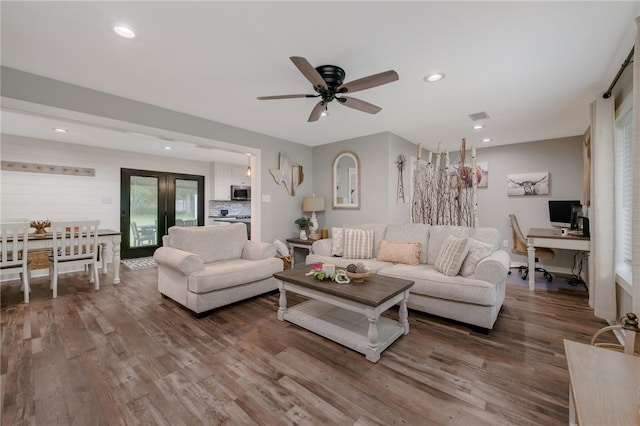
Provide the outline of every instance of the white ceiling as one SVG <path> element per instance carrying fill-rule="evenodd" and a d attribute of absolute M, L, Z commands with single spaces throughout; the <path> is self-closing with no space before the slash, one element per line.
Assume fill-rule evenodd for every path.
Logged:
<path fill-rule="evenodd" d="M 492 146 L 583 134 L 588 125 L 589 103 L 608 87 L 632 46 L 635 32 L 634 16 L 640 15 L 640 1 L 432 2 L 305 2 L 213 2 L 21 2 L 1 1 L 2 65 L 311 146 L 387 131 L 434 150 L 440 141 L 449 149 L 458 149 L 462 137 L 475 146 Z M 329 116 L 311 124 L 306 121 L 317 99 L 258 101 L 256 96 L 312 93 L 311 85 L 291 62 L 289 56 L 302 56 L 315 66 L 331 64 L 345 68 L 348 81 L 394 68 L 400 80 L 352 95 L 383 108 L 374 116 L 332 103 Z M 2 132 L 49 138 L 30 134 L 36 116 L 20 120 L 20 114 L 3 111 Z M 114 23 L 126 23 L 134 28 L 138 36 L 130 41 L 117 36 L 110 29 Z M 490 115 L 483 130 L 474 132 L 469 114 L 486 111 Z M 447 73 L 440 83 L 425 84 L 423 77 L 434 70 Z M 44 122 L 42 129 L 50 136 L 51 122 Z M 92 139 L 114 141 L 107 134 Z M 484 136 L 494 139 L 489 144 L 479 142 Z"/>

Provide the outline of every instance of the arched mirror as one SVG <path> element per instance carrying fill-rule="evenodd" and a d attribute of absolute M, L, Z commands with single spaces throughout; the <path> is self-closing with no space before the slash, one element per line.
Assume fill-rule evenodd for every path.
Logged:
<path fill-rule="evenodd" d="M 339 154 L 335 159 L 333 163 L 333 208 L 338 209 L 360 209 L 360 171 L 359 160 L 356 154 L 352 152 L 346 151 Z"/>

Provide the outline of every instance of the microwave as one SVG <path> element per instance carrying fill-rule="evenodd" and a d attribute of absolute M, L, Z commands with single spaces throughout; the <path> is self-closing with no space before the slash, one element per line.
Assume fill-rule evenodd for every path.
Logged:
<path fill-rule="evenodd" d="M 246 201 L 251 200 L 251 186 L 235 185 L 231 185 L 230 192 L 231 200 L 240 201 Z"/>

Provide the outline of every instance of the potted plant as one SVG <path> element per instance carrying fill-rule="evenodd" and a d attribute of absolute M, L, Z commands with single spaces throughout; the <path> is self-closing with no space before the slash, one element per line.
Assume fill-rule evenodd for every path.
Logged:
<path fill-rule="evenodd" d="M 300 239 L 306 240 L 307 236 L 306 231 L 312 226 L 312 222 L 310 217 L 303 216 L 295 220 L 295 224 L 299 226 L 300 232 Z"/>

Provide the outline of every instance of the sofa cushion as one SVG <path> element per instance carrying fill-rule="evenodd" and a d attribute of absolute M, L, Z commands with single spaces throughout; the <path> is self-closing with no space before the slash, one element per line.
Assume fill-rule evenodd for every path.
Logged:
<path fill-rule="evenodd" d="M 344 228 L 332 227 L 332 238 L 331 255 L 336 256 L 342 256 L 344 249 Z"/>
<path fill-rule="evenodd" d="M 184 227 L 174 226 L 168 229 L 171 246 L 200 256 L 204 264 L 222 260 L 240 258 L 245 244 L 248 241 L 247 236 L 247 229 L 245 223 L 234 223 L 227 226 L 197 227 Z"/>
<path fill-rule="evenodd" d="M 468 239 L 449 236 L 442 246 L 435 263 L 434 268 L 445 275 L 450 276 L 458 275 L 463 262 L 468 252 Z"/>
<path fill-rule="evenodd" d="M 498 286 L 494 283 L 458 276 L 452 277 L 446 276 L 435 270 L 433 266 L 421 264 L 416 266 L 411 266 L 402 264 L 398 264 L 393 266 L 379 270 L 378 273 L 382 275 L 412 280 L 414 281 L 414 285 L 410 290 L 410 294 L 418 294 L 436 298 L 486 306 L 492 306 L 499 302 L 498 291 Z"/>
<path fill-rule="evenodd" d="M 357 260 L 318 254 L 315 252 L 306 256 L 305 263 L 307 265 L 311 265 L 315 263 L 332 263 L 338 268 L 345 268 L 352 263 L 361 262 L 372 271 L 375 272 L 381 269 L 395 265 L 393 263 L 380 261 L 375 258 L 367 259 L 359 259 Z"/>
<path fill-rule="evenodd" d="M 261 260 L 246 260 L 237 258 L 237 259 L 226 260 L 205 264 L 203 270 L 192 273 L 188 278 L 188 287 L 191 292 L 200 294 L 249 283 L 271 277 L 275 273 L 282 271 L 283 266 L 282 261 L 278 258 L 272 258 Z"/>
<path fill-rule="evenodd" d="M 434 265 L 444 243 L 449 236 L 459 237 L 460 238 L 467 237 L 469 228 L 457 226 L 443 225 L 432 225 L 429 230 L 429 241 L 427 249 L 427 263 Z"/>
<path fill-rule="evenodd" d="M 491 245 L 495 250 L 501 248 L 502 236 L 499 230 L 495 228 L 485 227 L 480 227 L 478 228 L 468 228 L 468 232 L 465 236 Z"/>
<path fill-rule="evenodd" d="M 430 225 L 417 223 L 401 223 L 397 224 L 388 224 L 384 238 L 386 241 L 405 242 L 421 242 L 420 259 L 420 263 L 427 263 L 427 249 L 429 237 L 429 231 Z"/>
<path fill-rule="evenodd" d="M 469 247 L 467 255 L 460 269 L 460 275 L 467 277 L 474 276 L 478 262 L 486 257 L 494 251 L 494 247 L 490 244 L 482 242 L 469 237 L 468 242 Z"/>
<path fill-rule="evenodd" d="M 421 242 L 399 242 L 383 240 L 381 241 L 377 258 L 380 261 L 386 261 L 396 263 L 401 263 L 411 265 L 416 265 L 420 264 Z"/>
<path fill-rule="evenodd" d="M 374 232 L 373 247 L 373 257 L 377 257 L 379 245 L 381 241 L 385 238 L 385 236 L 387 225 L 385 224 L 361 224 L 357 225 L 344 225 L 344 228 L 371 230 Z"/>
<path fill-rule="evenodd" d="M 373 257 L 373 246 L 374 232 L 370 230 L 344 228 L 344 246 L 343 257 L 350 259 L 369 259 Z"/>

